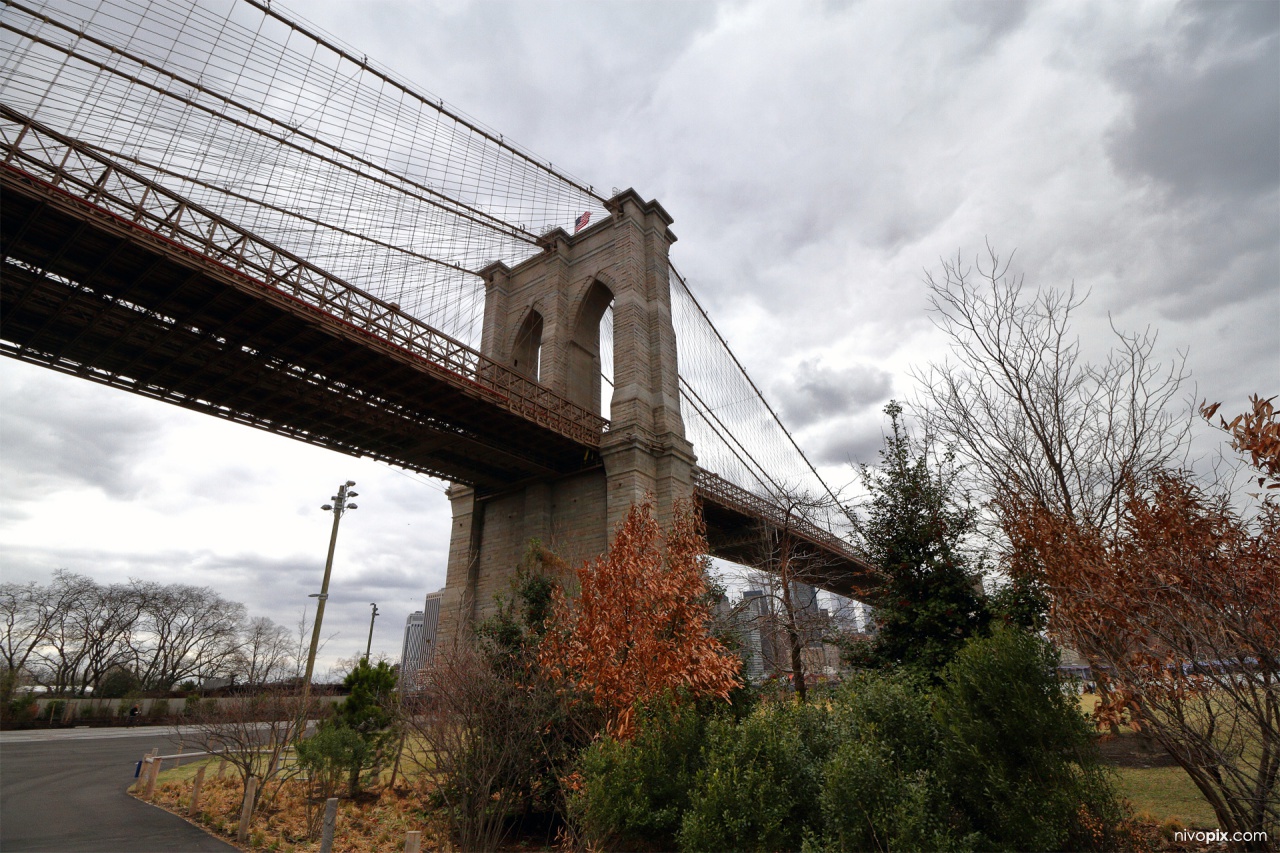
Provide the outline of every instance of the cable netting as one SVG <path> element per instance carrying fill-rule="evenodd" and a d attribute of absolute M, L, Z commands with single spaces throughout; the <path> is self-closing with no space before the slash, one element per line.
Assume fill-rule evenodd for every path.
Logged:
<path fill-rule="evenodd" d="M 225 0 L 116 0 L 109 4 L 76 0 L 5 2 L 0 96 L 9 106 L 58 131 L 90 144 L 197 203 L 472 346 L 478 346 L 484 293 L 474 273 L 496 259 L 512 264 L 534 253 L 537 234 L 557 226 L 570 228 L 584 211 L 597 220 L 605 215 L 602 196 L 432 98 L 414 91 L 354 52 L 256 2 Z"/>
<path fill-rule="evenodd" d="M 479 348 L 485 289 L 475 272 L 497 260 L 512 266 L 537 251 L 538 235 L 558 226 L 569 230 L 588 211 L 594 224 L 608 216 L 602 194 L 430 96 L 418 92 L 338 40 L 257 0 L 0 0 L 0 99 L 12 108 L 129 166 L 141 174 L 475 349 Z M 685 426 L 702 468 L 767 499 L 830 499 L 829 490 L 770 408 L 673 267 L 671 285 Z M 611 310 L 604 317 L 601 342 L 607 414 L 612 366 Z M 847 521 L 832 500 L 811 520 L 839 533 Z"/>
<path fill-rule="evenodd" d="M 744 489 L 769 500 L 843 538 L 850 524 L 841 503 L 818 474 L 709 319 L 682 276 L 672 267 L 670 271 L 673 322 L 678 343 L 680 384 L 684 428 L 697 453 L 699 466 Z"/>

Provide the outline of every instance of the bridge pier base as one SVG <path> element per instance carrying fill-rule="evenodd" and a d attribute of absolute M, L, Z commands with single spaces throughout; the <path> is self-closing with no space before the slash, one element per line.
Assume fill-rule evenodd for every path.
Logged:
<path fill-rule="evenodd" d="M 448 643 L 464 625 L 484 619 L 496 610 L 497 597 L 511 595 L 511 582 L 532 541 L 537 540 L 573 566 L 605 552 L 613 533 L 633 505 L 651 500 L 659 523 L 665 527 L 670 523 L 674 500 L 692 497 L 694 460 L 687 444 L 655 450 L 635 439 L 622 437 L 600 451 L 604 466 L 549 482 L 537 482 L 497 495 L 478 495 L 473 488 L 455 485 L 449 491 L 453 514 L 445 593 L 441 603 L 441 636 Z"/>
<path fill-rule="evenodd" d="M 448 491 L 454 512 L 445 590 L 442 600 L 439 635 L 447 643 L 456 638 L 463 627 L 494 613 L 498 596 L 510 596 L 511 582 L 532 541 L 537 540 L 570 562 L 588 558 L 603 551 L 606 546 L 606 506 L 607 484 L 603 470 L 597 469 L 549 482 L 538 482 L 497 495 L 478 495 L 474 489 L 455 485 Z"/>

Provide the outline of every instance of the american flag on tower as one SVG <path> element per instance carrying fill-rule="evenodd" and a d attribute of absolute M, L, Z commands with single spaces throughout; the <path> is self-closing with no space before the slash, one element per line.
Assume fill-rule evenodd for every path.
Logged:
<path fill-rule="evenodd" d="M 581 214 L 575 221 L 575 228 L 574 232 L 575 234 L 588 224 L 590 217 L 590 210 Z"/>

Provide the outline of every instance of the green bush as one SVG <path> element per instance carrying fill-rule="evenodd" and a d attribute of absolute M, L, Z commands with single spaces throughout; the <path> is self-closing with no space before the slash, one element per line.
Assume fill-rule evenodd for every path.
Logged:
<path fill-rule="evenodd" d="M 114 667 L 102 678 L 94 691 L 94 697 L 112 699 L 127 698 L 141 690 L 141 681 L 133 671 L 120 667 Z"/>
<path fill-rule="evenodd" d="M 805 831 L 819 822 L 820 764 L 833 744 L 826 710 L 811 704 L 763 704 L 738 724 L 726 719 L 712 720 L 708 726 L 703 767 L 698 773 L 678 837 L 682 850 L 800 850 Z"/>
<path fill-rule="evenodd" d="M 361 790 L 361 776 L 365 771 L 378 768 L 386 761 L 399 734 L 390 728 L 395 719 L 397 675 L 387 662 L 381 661 L 375 666 L 362 659 L 344 679 L 344 685 L 351 693 L 337 708 L 334 720 L 335 727 L 355 733 L 356 738 L 347 754 L 348 794 L 353 797 Z"/>
<path fill-rule="evenodd" d="M 1097 756 L 1088 722 L 1055 679 L 1055 653 L 1041 638 L 1018 630 L 999 626 L 988 639 L 971 639 L 936 677 L 875 673 L 847 682 L 823 702 L 764 701 L 739 721 L 730 712 L 709 717 L 668 703 L 642 709 L 638 734 L 629 744 L 604 739 L 580 754 L 581 789 L 572 801 L 572 815 L 589 845 L 610 849 L 668 849 L 675 843 L 684 850 L 1082 850 L 1127 848 L 1122 807 Z"/>
<path fill-rule="evenodd" d="M 947 777 L 952 807 L 970 831 L 981 834 L 983 848 L 994 850 L 1077 850 L 1111 846 L 1114 839 L 1097 829 L 1118 827 L 1124 814 L 1105 767 L 1099 762 L 1090 727 L 1074 696 L 1064 693 L 1056 678 L 1057 655 L 1047 642 L 1023 631 L 1000 627 L 988 638 L 971 640 L 945 669 L 937 696 L 936 715 L 946 747 L 942 771 Z"/>
<path fill-rule="evenodd" d="M 346 676 L 343 683 L 350 695 L 337 707 L 337 717 L 344 724 L 351 728 L 364 731 L 375 731 L 387 728 L 394 721 L 396 704 L 395 692 L 398 680 L 397 674 L 386 661 L 379 661 L 376 666 L 362 659 Z"/>
<path fill-rule="evenodd" d="M 941 731 L 932 714 L 929 690 L 918 680 L 908 676 L 875 675 L 861 677 L 842 687 L 831 704 L 832 728 L 840 744 L 822 769 L 821 814 L 821 839 L 823 848 L 841 850 L 966 850 L 970 840 L 956 836 L 947 822 L 946 793 L 932 769 L 940 759 Z"/>
<path fill-rule="evenodd" d="M 38 702 L 34 695 L 29 693 L 15 694 L 3 707 L 3 716 L 5 724 L 14 725 L 24 725 L 31 722 L 38 712 Z"/>
<path fill-rule="evenodd" d="M 928 685 L 919 676 L 909 673 L 895 674 L 868 674 L 856 677 L 845 683 L 835 695 L 831 704 L 833 735 L 842 743 L 869 738 L 889 744 L 903 765 L 912 769 L 933 767 L 938 759 L 941 732 L 933 714 Z"/>
<path fill-rule="evenodd" d="M 957 838 L 947 823 L 944 809 L 937 807 L 943 797 L 935 777 L 928 769 L 910 767 L 888 739 L 879 738 L 873 730 L 859 740 L 843 743 L 824 767 L 821 796 L 823 849 L 880 851 L 897 850 L 972 850 L 969 839 Z"/>
<path fill-rule="evenodd" d="M 321 802 L 337 795 L 341 782 L 348 777 L 352 766 L 359 763 L 363 757 L 363 740 L 360 733 L 348 727 L 327 720 L 320 725 L 314 735 L 298 743 L 296 748 L 299 765 L 306 769 L 311 782 L 313 798 Z"/>
<path fill-rule="evenodd" d="M 630 742 L 605 737 L 582 752 L 578 766 L 582 786 L 569 801 L 570 816 L 590 845 L 603 849 L 674 849 L 684 811 L 688 810 L 691 787 L 702 762 L 702 749 L 708 718 L 693 702 L 674 702 L 665 697 L 637 710 L 637 733 Z"/>

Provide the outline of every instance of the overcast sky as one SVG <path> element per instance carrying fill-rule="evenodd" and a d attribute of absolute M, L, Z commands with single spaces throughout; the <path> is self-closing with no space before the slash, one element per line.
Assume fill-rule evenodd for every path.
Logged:
<path fill-rule="evenodd" d="M 1091 293 L 1077 324 L 1088 353 L 1103 356 L 1109 327 L 1158 330 L 1162 358 L 1186 349 L 1198 394 L 1237 412 L 1251 392 L 1280 394 L 1280 3 L 1046 2 L 392 2 L 308 3 L 305 17 L 409 81 L 597 187 L 633 187 L 675 217 L 673 258 L 731 346 L 830 481 L 848 481 L 848 459 L 874 460 L 886 400 L 914 396 L 910 369 L 945 355 L 945 345 L 928 318 L 923 276 L 957 253 L 971 259 L 989 240 L 1033 286 L 1075 286 Z M 360 508 L 343 519 L 325 625 L 331 635 L 321 667 L 364 650 L 371 601 L 381 609 L 372 648 L 397 660 L 405 616 L 443 584 L 450 515 L 442 484 L 4 359 L 0 361 L 0 464 L 4 486 L 0 557 L 4 580 L 44 580 L 61 567 L 110 583 L 131 577 L 211 586 L 251 611 L 291 626 L 319 585 L 332 517 L 319 509 L 346 479 L 356 480 Z"/>

